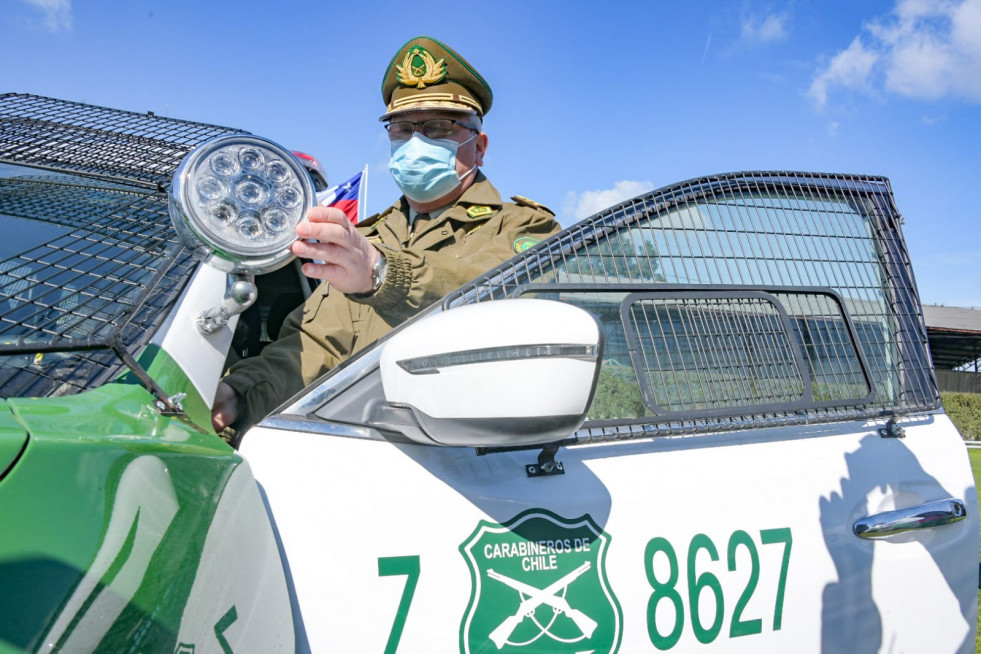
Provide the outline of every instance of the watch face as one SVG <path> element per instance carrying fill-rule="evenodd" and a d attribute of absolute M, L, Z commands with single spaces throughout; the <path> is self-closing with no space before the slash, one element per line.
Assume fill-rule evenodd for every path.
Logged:
<path fill-rule="evenodd" d="M 373 285 L 372 292 L 376 292 L 382 285 L 384 281 L 387 268 L 387 261 L 384 255 L 379 252 L 379 256 L 372 269 L 372 279 Z"/>

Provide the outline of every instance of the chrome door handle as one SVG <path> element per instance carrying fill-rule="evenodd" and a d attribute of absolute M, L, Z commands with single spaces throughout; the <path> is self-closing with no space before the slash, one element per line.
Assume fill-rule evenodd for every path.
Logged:
<path fill-rule="evenodd" d="M 912 530 L 930 528 L 960 521 L 966 517 L 966 508 L 962 500 L 950 498 L 903 509 L 883 512 L 860 519 L 854 524 L 853 531 L 859 537 L 869 539 L 882 538 Z"/>

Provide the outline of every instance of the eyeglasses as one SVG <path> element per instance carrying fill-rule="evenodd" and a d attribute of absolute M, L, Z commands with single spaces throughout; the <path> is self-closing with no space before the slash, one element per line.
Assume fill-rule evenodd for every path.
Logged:
<path fill-rule="evenodd" d="M 440 118 L 427 120 L 419 122 L 405 121 L 394 121 L 385 125 L 391 141 L 407 140 L 411 138 L 414 132 L 419 131 L 428 138 L 437 139 L 443 139 L 451 136 L 456 125 L 476 133 L 478 130 L 462 122 L 451 119 Z"/>

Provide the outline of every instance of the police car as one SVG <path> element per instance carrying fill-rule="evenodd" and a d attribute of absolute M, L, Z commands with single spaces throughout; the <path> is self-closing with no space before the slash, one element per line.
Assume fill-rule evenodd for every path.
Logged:
<path fill-rule="evenodd" d="M 20 94 L 0 95 L 0 217 L 6 225 L 0 272 L 0 507 L 0 651 L 617 653 L 622 652 L 967 652 L 973 649 L 977 609 L 978 505 L 963 442 L 940 406 L 914 279 L 888 179 L 875 176 L 771 172 L 716 175 L 669 186 L 610 208 L 544 241 L 456 291 L 305 389 L 229 446 L 211 431 L 208 406 L 224 368 L 275 338 L 284 313 L 312 291 L 284 246 L 313 194 L 302 167 L 280 146 L 237 130 Z"/>

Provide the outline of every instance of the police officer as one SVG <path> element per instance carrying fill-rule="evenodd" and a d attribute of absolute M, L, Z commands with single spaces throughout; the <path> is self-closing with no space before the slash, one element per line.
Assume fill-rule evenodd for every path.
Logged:
<path fill-rule="evenodd" d="M 278 338 L 257 356 L 237 363 L 219 385 L 212 411 L 213 427 L 219 432 L 230 426 L 246 428 L 327 371 L 446 294 L 560 229 L 547 208 L 517 196 L 507 203 L 480 171 L 488 146 L 488 135 L 482 131 L 482 120 L 492 106 L 491 87 L 473 67 L 450 47 L 430 37 L 417 37 L 406 43 L 389 63 L 381 90 L 388 109 L 382 117 L 391 142 L 390 172 L 404 194 L 395 205 L 355 226 L 336 208 L 314 207 L 297 229 L 298 240 L 291 247 L 296 256 L 323 262 L 303 264 L 304 274 L 324 280 L 306 303 L 288 316 Z"/>

